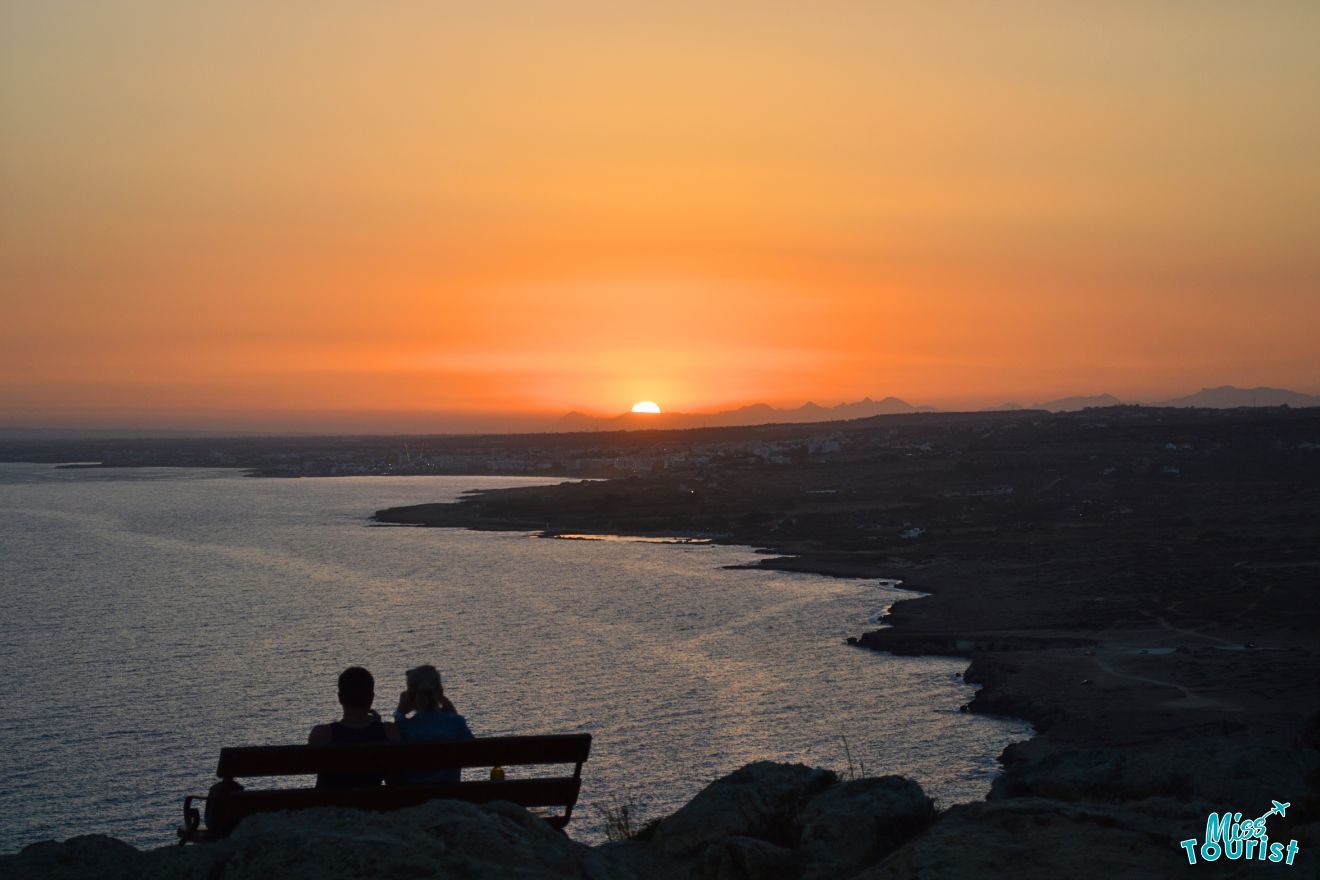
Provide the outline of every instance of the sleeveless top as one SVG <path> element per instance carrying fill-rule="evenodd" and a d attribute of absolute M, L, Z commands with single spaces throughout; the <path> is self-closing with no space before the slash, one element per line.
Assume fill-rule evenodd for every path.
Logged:
<path fill-rule="evenodd" d="M 388 738 L 382 721 L 378 718 L 364 727 L 355 729 L 337 721 L 330 725 L 332 743 L 337 744 L 387 742 Z M 317 776 L 316 788 L 353 788 L 379 786 L 383 781 L 383 775 L 367 773 L 322 773 Z"/>

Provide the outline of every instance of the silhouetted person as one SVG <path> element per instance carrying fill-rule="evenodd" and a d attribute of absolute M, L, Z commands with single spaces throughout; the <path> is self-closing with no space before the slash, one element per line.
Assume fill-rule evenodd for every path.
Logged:
<path fill-rule="evenodd" d="M 339 721 L 315 726 L 309 734 L 308 744 L 317 746 L 354 743 L 399 742 L 399 735 L 394 725 L 381 720 L 379 715 L 372 708 L 374 697 L 374 678 L 366 668 L 355 666 L 341 672 L 338 681 L 338 699 L 343 709 L 343 715 Z M 350 788 L 380 785 L 384 779 L 380 775 L 365 773 L 322 773 L 317 776 L 316 788 Z"/>
<path fill-rule="evenodd" d="M 406 689 L 400 695 L 398 706 L 394 713 L 395 725 L 404 742 L 431 742 L 469 740 L 474 738 L 464 718 L 445 695 L 440 675 L 434 666 L 424 665 L 406 671 Z M 410 771 L 403 773 L 399 781 L 405 784 L 447 783 L 460 781 L 461 771 L 456 768 L 421 771 Z"/>

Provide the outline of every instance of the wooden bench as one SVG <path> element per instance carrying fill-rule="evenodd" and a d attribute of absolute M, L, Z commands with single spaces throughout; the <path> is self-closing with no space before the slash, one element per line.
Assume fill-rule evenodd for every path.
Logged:
<path fill-rule="evenodd" d="M 189 796 L 183 800 L 184 823 L 178 830 L 181 843 L 210 840 L 227 836 L 243 818 L 254 813 L 333 806 L 386 811 L 418 805 L 433 799 L 453 799 L 476 803 L 507 801 L 526 807 L 562 808 L 563 813 L 545 817 L 551 825 L 562 830 L 568 823 L 580 792 L 582 767 L 590 752 L 591 734 L 494 737 L 455 742 L 346 744 L 323 746 L 302 745 L 222 748 L 216 774 L 223 780 L 207 797 Z M 356 788 L 304 788 L 249 790 L 233 784 L 242 778 L 306 775 L 322 773 L 367 773 L 390 777 L 408 771 L 574 764 L 572 774 L 522 779 L 480 780 L 438 784 L 405 785 L 397 784 Z M 199 801 L 206 801 L 207 827 L 203 826 Z"/>

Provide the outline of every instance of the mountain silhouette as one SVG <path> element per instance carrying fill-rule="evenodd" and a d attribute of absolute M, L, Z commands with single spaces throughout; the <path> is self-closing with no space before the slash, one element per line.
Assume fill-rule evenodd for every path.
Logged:
<path fill-rule="evenodd" d="M 1106 407 L 1122 405 L 1123 401 L 1107 393 L 1098 395 L 1084 396 L 1073 396 L 1037 403 L 1031 408 L 1058 412 L 1070 412 L 1092 407 Z"/>
<path fill-rule="evenodd" d="M 676 429 L 702 427 L 726 427 L 781 423 L 805 423 L 857 419 L 880 415 L 937 411 L 930 406 L 915 406 L 891 395 L 878 401 L 867 397 L 860 401 L 843 403 L 828 408 L 810 401 L 796 408 L 776 408 L 764 403 L 753 404 L 714 413 L 626 413 L 616 416 L 599 417 L 573 411 L 560 418 L 553 428 L 558 431 L 583 431 L 652 429 Z"/>
<path fill-rule="evenodd" d="M 615 416 L 595 416 L 576 411 L 568 412 L 548 430 L 564 432 L 750 426 L 765 424 L 826 422 L 866 418 L 881 415 L 940 411 L 930 406 L 916 406 L 890 395 L 877 401 L 869 397 L 828 407 L 810 401 L 796 408 L 777 408 L 762 402 L 715 413 L 626 413 Z M 1262 387 L 1242 389 L 1231 386 L 1220 386 L 1170 400 L 1129 405 L 1180 407 L 1227 408 L 1255 406 L 1320 406 L 1320 395 L 1310 395 L 1285 389 Z M 1108 407 L 1124 405 L 1123 401 L 1111 394 L 1071 396 L 1037 403 L 1029 408 L 1057 412 L 1070 412 L 1092 407 Z M 1016 403 L 1007 402 L 982 411 L 1011 411 L 1025 408 Z"/>
<path fill-rule="evenodd" d="M 1231 408 L 1259 406 L 1268 407 L 1286 405 L 1296 407 L 1320 406 L 1320 395 L 1311 395 L 1286 389 L 1268 387 L 1242 388 L 1227 385 L 1213 388 L 1204 388 L 1196 393 L 1167 400 L 1141 402 L 1142 406 L 1163 407 Z M 1090 407 L 1103 407 L 1123 405 L 1123 401 L 1109 394 L 1067 397 L 1035 404 L 1033 408 L 1059 412 L 1074 411 Z"/>
<path fill-rule="evenodd" d="M 1293 407 L 1305 407 L 1320 406 L 1320 395 L 1310 395 L 1290 390 L 1267 387 L 1258 387 L 1246 389 L 1229 386 L 1221 386 L 1213 388 L 1205 388 L 1193 394 L 1161 402 L 1154 405 L 1174 407 L 1229 408 L 1261 406 L 1271 407 L 1285 405 Z"/>

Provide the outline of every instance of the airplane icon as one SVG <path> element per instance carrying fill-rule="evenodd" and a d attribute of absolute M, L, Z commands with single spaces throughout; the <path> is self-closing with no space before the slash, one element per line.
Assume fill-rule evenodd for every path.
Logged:
<path fill-rule="evenodd" d="M 1273 815 L 1278 815 L 1281 817 L 1285 817 L 1286 810 L 1291 806 L 1291 802 L 1279 802 L 1271 799 L 1272 808 L 1268 811 L 1259 817 L 1256 821 L 1262 823 Z"/>

